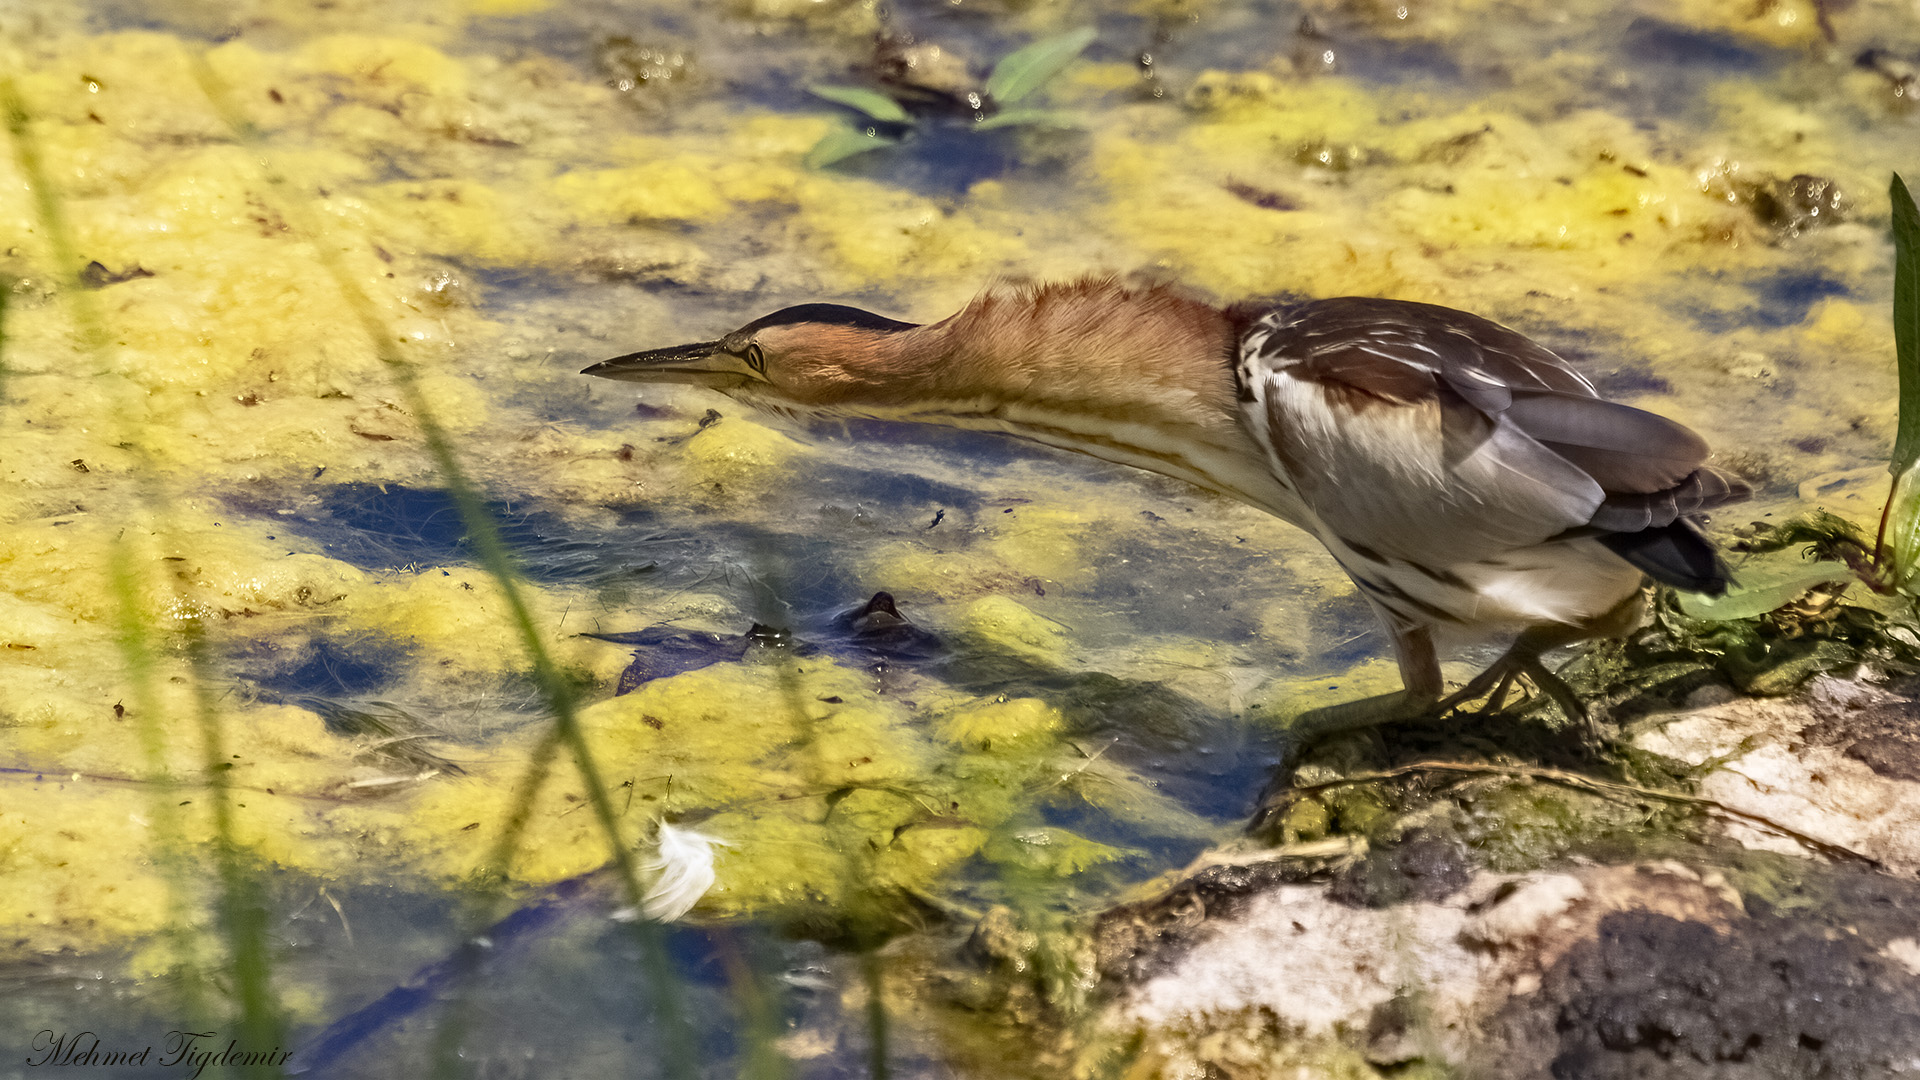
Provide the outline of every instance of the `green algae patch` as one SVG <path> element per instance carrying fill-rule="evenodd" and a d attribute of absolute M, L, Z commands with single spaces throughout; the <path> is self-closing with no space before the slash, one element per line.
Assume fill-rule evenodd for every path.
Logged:
<path fill-rule="evenodd" d="M 1050 740 L 1064 727 L 1064 719 L 1058 709 L 1037 698 L 1020 698 L 1002 702 L 992 702 L 959 710 L 945 719 L 940 726 L 942 736 L 955 744 L 979 751 L 1002 750 L 1043 739 Z"/>
<path fill-rule="evenodd" d="M 1045 660 L 1056 659 L 1070 644 L 1069 630 L 1063 625 L 1036 612 L 1019 602 L 1004 596 L 988 596 L 965 606 L 956 626 L 963 633 L 973 635 L 984 643 L 1009 652 Z"/>
<path fill-rule="evenodd" d="M 833 256 L 834 282 L 841 288 L 868 288 L 903 272 L 928 278 L 979 277 L 1019 263 L 1029 248 L 1017 238 L 988 226 L 969 210 L 954 211 L 937 202 L 866 181 L 847 179 L 812 179 L 799 187 L 797 195 L 806 242 Z"/>
<path fill-rule="evenodd" d="M 1334 677 L 1277 679 L 1260 688 L 1257 695 L 1265 702 L 1255 715 L 1259 722 L 1286 729 L 1306 711 L 1365 697 L 1394 692 L 1402 688 L 1398 667 L 1391 660 L 1377 659 L 1364 662 Z"/>
<path fill-rule="evenodd" d="M 866 839 L 925 817 L 935 798 L 926 793 L 935 753 L 910 727 L 900 707 L 876 696 L 859 674 L 825 661 L 720 664 L 647 684 L 629 694 L 589 707 L 581 715 L 603 775 L 616 787 L 628 843 L 638 843 L 661 813 L 714 815 L 699 827 L 730 845 L 718 855 L 722 888 L 714 900 L 725 910 L 755 909 L 804 897 L 839 897 L 843 885 L 835 829 L 855 829 L 864 852 Z M 492 830 L 508 813 L 511 794 L 504 782 L 446 784 L 422 795 L 413 817 L 439 871 L 458 878 L 478 867 Z M 556 880 L 596 868 L 608 859 L 605 835 L 582 809 L 578 780 L 557 778 L 534 805 L 515 875 L 532 883 Z M 900 852 L 920 882 L 947 864 L 937 860 L 941 845 L 917 843 Z M 460 828 L 477 819 L 483 826 L 463 833 Z"/>
<path fill-rule="evenodd" d="M 955 548 L 950 541 L 931 542 L 915 539 L 889 539 L 866 547 L 861 553 L 858 568 L 863 580 L 873 581 L 905 599 L 920 603 L 974 601 L 986 594 L 1031 591 L 1032 586 L 1022 575 L 976 541 Z"/>
<path fill-rule="evenodd" d="M 0 812 L 0 869 L 12 884 L 0 904 L 0 932 L 36 951 L 82 950 L 172 929 L 168 877 L 163 867 L 169 841 L 194 850 L 215 842 L 210 793 L 199 784 L 161 785 L 145 779 L 147 760 L 135 747 L 134 728 L 141 720 L 100 706 L 79 717 L 46 721 L 27 720 L 0 727 L 0 749 L 11 761 L 62 760 L 68 770 L 0 777 L 8 809 Z M 323 879 L 389 873 L 395 860 L 378 815 L 364 818 L 347 801 L 361 747 L 328 731 L 318 715 L 283 705 L 232 710 L 227 721 L 238 748 L 225 767 L 235 841 L 262 865 L 302 869 Z M 203 757 L 175 731 L 170 766 L 178 776 L 192 776 Z M 184 717 L 191 703 L 176 696 L 169 714 Z"/>
<path fill-rule="evenodd" d="M 1093 581 L 1097 569 L 1084 558 L 1084 536 L 1089 529 L 1108 524 L 1096 513 L 1059 505 L 1019 507 L 1005 522 L 996 523 L 987 549 L 994 559 L 1024 577 L 1035 577 L 1069 587 L 1084 587 Z"/>
<path fill-rule="evenodd" d="M 1097 866 L 1140 857 L 1143 853 L 1100 843 L 1059 827 L 1045 827 L 1013 830 L 997 836 L 986 845 L 985 856 L 994 862 L 1025 871 L 1040 871 L 1053 876 L 1071 876 Z"/>
<path fill-rule="evenodd" d="M 1761 3 L 1742 3 L 1735 0 L 1684 0 L 1663 9 L 1663 16 L 1701 29 L 1723 31 L 1740 35 L 1781 47 L 1804 46 L 1818 42 L 1822 36 L 1822 16 L 1817 4 L 1811 0 L 1767 0 Z"/>
<path fill-rule="evenodd" d="M 729 488 L 738 486 L 760 488 L 781 483 L 788 465 L 809 453 L 804 445 L 773 429 L 750 420 L 731 418 L 706 427 L 686 443 L 685 450 L 690 467 L 689 476 L 701 483 Z"/>
<path fill-rule="evenodd" d="M 1072 757 L 1056 758 L 1052 764 L 1059 772 L 1047 791 L 1052 804 L 1093 808 L 1107 819 L 1122 824 L 1142 836 L 1196 840 L 1221 838 L 1226 828 L 1199 815 L 1159 790 L 1159 785 L 1149 777 L 1094 756 L 1098 751 L 1081 750 Z"/>

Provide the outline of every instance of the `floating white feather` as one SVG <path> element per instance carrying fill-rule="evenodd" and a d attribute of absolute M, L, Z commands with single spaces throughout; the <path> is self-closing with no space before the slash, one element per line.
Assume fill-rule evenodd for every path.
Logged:
<path fill-rule="evenodd" d="M 686 914 L 716 882 L 713 845 L 730 846 L 724 840 L 689 829 L 676 828 L 663 822 L 659 827 L 655 856 L 643 865 L 656 877 L 644 897 L 644 912 L 647 917 L 662 922 L 674 921 Z"/>

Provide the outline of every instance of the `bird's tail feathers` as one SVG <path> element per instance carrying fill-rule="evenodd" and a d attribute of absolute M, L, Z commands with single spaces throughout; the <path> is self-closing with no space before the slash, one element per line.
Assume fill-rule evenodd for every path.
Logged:
<path fill-rule="evenodd" d="M 1680 589 L 1716 596 L 1724 594 L 1732 582 L 1731 572 L 1709 541 L 1688 521 L 1680 519 L 1663 526 L 1632 532 L 1602 534 L 1595 538 L 1610 550 L 1657 581 Z"/>

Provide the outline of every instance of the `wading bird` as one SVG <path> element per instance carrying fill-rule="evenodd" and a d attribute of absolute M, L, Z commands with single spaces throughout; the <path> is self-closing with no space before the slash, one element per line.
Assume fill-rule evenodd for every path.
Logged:
<path fill-rule="evenodd" d="M 1380 617 L 1392 639 L 1405 690 L 1309 712 L 1295 730 L 1305 738 L 1425 713 L 1487 696 L 1495 709 L 1521 675 L 1577 719 L 1582 705 L 1538 660 L 1544 648 L 1630 630 L 1641 616 L 1643 575 L 1689 591 L 1724 593 L 1729 571 L 1688 517 L 1749 495 L 1744 482 L 1704 465 L 1709 447 L 1695 432 L 1664 417 L 1606 400 L 1561 358 L 1513 330 L 1461 311 L 1420 303 L 1358 297 L 1220 308 L 1167 286 L 1137 287 L 1091 278 L 1073 283 L 992 288 L 947 320 L 917 325 L 830 303 L 786 307 L 716 340 L 624 355 L 586 368 L 584 374 L 631 381 L 703 385 L 753 407 L 793 417 L 862 417 L 1000 432 L 1177 478 L 1270 512 L 1318 537 Z M 1514 634 L 1508 652 L 1460 691 L 1445 699 L 1436 643 Z"/>

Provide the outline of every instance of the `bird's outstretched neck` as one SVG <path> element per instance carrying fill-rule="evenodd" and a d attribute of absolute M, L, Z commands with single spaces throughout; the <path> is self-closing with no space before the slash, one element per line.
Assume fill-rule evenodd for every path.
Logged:
<path fill-rule="evenodd" d="M 1129 287 L 1108 279 L 1083 279 L 1076 282 L 990 288 L 952 317 L 897 336 L 896 341 L 918 366 L 917 381 L 930 379 L 953 394 L 972 394 L 1010 400 L 1072 402 L 1078 411 L 1093 403 L 1107 410 L 1161 413 L 1166 420 L 1202 424 L 1231 422 L 1235 409 L 1232 364 L 1237 345 L 1233 327 L 1223 311 L 1170 286 Z"/>
<path fill-rule="evenodd" d="M 846 366 L 845 385 L 821 411 L 997 431 L 1175 477 L 1272 510 L 1283 496 L 1239 420 L 1234 369 L 1238 330 L 1226 312 L 1171 286 L 1132 287 L 1107 279 L 1084 279 L 1076 282 L 991 288 L 947 320 L 870 336 Z"/>

